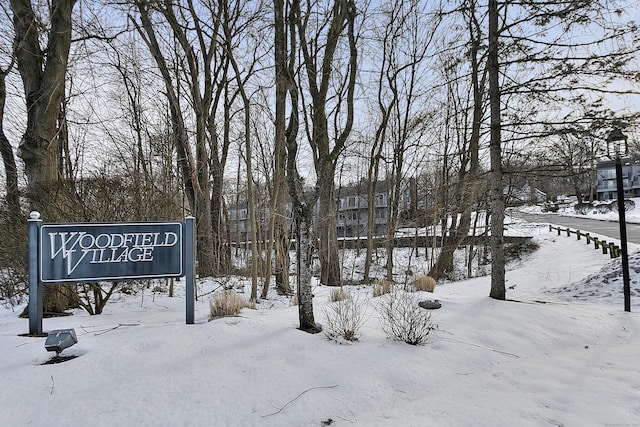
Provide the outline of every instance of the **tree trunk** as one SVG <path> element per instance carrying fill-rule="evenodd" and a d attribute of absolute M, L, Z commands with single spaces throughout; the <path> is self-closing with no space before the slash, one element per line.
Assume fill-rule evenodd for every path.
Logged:
<path fill-rule="evenodd" d="M 275 254 L 275 267 L 274 272 L 277 292 L 281 294 L 290 294 L 291 290 L 289 282 L 289 241 L 287 229 L 286 188 L 286 103 L 287 87 L 286 62 L 287 55 L 286 48 L 286 37 L 283 0 L 274 0 L 275 62 L 275 130 L 274 153 L 274 176 L 271 208 L 272 206 L 272 230 L 273 246 Z M 266 297 L 266 288 L 263 292 L 263 297 Z"/>
<path fill-rule="evenodd" d="M 27 126 L 19 146 L 19 156 L 23 159 L 28 183 L 31 190 L 43 186 L 58 182 L 60 175 L 59 166 L 59 151 L 57 135 L 59 113 L 65 94 L 65 77 L 71 41 L 71 15 L 75 0 L 61 0 L 52 3 L 50 19 L 51 26 L 47 49 L 44 53 L 39 46 L 39 27 L 35 15 L 28 0 L 11 0 L 10 5 L 14 15 L 15 42 L 15 53 L 26 96 Z"/>
<path fill-rule="evenodd" d="M 17 167 L 12 147 L 4 132 L 3 124 L 4 122 L 4 115 L 6 96 L 6 91 L 5 78 L 9 70 L 0 72 L 0 153 L 2 156 L 5 172 L 6 192 L 6 199 L 8 211 L 10 215 L 11 221 L 22 221 L 20 211 L 18 179 Z"/>
<path fill-rule="evenodd" d="M 490 185 L 491 196 L 490 200 L 491 224 L 491 261 L 492 269 L 490 298 L 502 300 L 506 299 L 505 276 L 504 231 L 504 203 L 502 173 L 501 138 L 501 116 L 498 51 L 499 46 L 498 17 L 498 9 L 497 0 L 489 0 L 489 6 L 488 10 L 489 18 L 488 72 L 489 76 L 490 106 L 490 160 L 491 164 Z"/>
<path fill-rule="evenodd" d="M 300 329 L 306 332 L 313 333 L 317 333 L 321 331 L 321 327 L 315 323 L 312 300 L 313 296 L 311 283 L 312 277 L 312 270 L 311 270 L 313 250 L 312 213 L 308 206 L 303 204 L 299 208 L 296 218 L 296 235 L 298 247 L 297 253 L 298 255 L 297 265 L 298 277 L 298 287 L 297 291 Z"/>
<path fill-rule="evenodd" d="M 230 28 L 224 24 L 226 51 L 227 55 L 234 70 L 244 109 L 245 158 L 247 185 L 247 192 L 248 208 L 250 221 L 251 253 L 251 281 L 252 281 L 250 302 L 255 303 L 257 300 L 258 276 L 258 268 L 261 258 L 258 251 L 258 235 L 257 231 L 258 225 L 256 218 L 255 195 L 253 185 L 252 151 L 251 134 L 251 107 L 250 100 L 246 92 L 240 69 L 235 59 L 233 48 L 233 42 Z"/>
<path fill-rule="evenodd" d="M 321 284 L 329 286 L 341 286 L 340 269 L 338 255 L 337 232 L 336 206 L 334 194 L 334 176 L 335 168 L 332 163 L 327 162 L 319 168 L 321 172 L 318 179 L 319 199 L 319 208 L 317 228 L 319 236 L 319 249 L 318 253 L 321 267 Z"/>
<path fill-rule="evenodd" d="M 299 126 L 298 110 L 299 106 L 298 88 L 295 79 L 296 66 L 295 62 L 296 42 L 296 32 L 294 26 L 300 19 L 300 0 L 293 0 L 291 5 L 289 19 L 291 26 L 289 37 L 291 53 L 284 72 L 283 81 L 286 81 L 287 91 L 291 101 L 291 114 L 285 134 L 287 153 L 286 163 L 287 183 L 293 207 L 293 215 L 296 232 L 297 258 L 296 262 L 297 282 L 298 310 L 300 329 L 310 333 L 318 333 L 321 329 L 314 321 L 311 280 L 311 260 L 313 247 L 311 239 L 312 227 L 311 209 L 301 201 L 302 190 L 300 177 L 297 168 L 297 158 L 298 148 L 297 137 Z"/>
<path fill-rule="evenodd" d="M 43 217 L 51 221 L 59 218 L 54 213 L 57 207 L 57 198 L 66 194 L 58 185 L 61 177 L 60 152 L 58 134 L 61 109 L 65 94 L 65 80 L 71 41 L 72 24 L 71 15 L 75 0 L 60 0 L 52 3 L 50 13 L 50 29 L 48 33 L 48 44 L 45 52 L 40 48 L 38 32 L 43 25 L 36 17 L 30 2 L 26 0 L 10 0 L 10 6 L 12 11 L 15 35 L 14 44 L 14 53 L 23 84 L 26 100 L 27 126 L 19 146 L 18 155 L 22 158 L 28 185 L 28 194 L 31 199 L 32 208 L 40 211 Z M 61 285 L 46 287 L 43 294 L 43 311 L 61 312 L 70 307 L 68 297 L 58 298 L 64 291 Z"/>

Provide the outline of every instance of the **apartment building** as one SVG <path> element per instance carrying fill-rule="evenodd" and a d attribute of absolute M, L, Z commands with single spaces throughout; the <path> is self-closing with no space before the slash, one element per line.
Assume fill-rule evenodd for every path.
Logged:
<path fill-rule="evenodd" d="M 617 199 L 617 187 L 615 165 L 614 161 L 606 161 L 598 163 L 596 167 L 597 187 L 597 200 L 613 200 Z M 622 171 L 624 195 L 625 198 L 640 197 L 640 158 L 633 156 L 622 159 Z"/>
<path fill-rule="evenodd" d="M 337 215 L 336 225 L 338 238 L 346 238 L 365 237 L 367 233 L 368 221 L 367 182 L 363 180 L 358 183 L 337 188 L 335 192 Z M 386 235 L 389 220 L 390 184 L 385 180 L 377 182 L 375 196 L 374 235 Z M 247 203 L 243 202 L 236 206 L 228 209 L 229 229 L 232 241 L 243 241 L 248 238 L 250 230 Z M 411 179 L 407 188 L 401 192 L 399 207 L 400 212 L 407 211 L 418 206 L 416 201 L 415 180 Z M 258 217 L 261 229 L 266 230 L 268 226 L 269 213 L 267 208 L 261 208 Z M 318 210 L 317 204 L 313 214 L 317 220 Z M 290 204 L 287 210 L 291 212 Z"/>

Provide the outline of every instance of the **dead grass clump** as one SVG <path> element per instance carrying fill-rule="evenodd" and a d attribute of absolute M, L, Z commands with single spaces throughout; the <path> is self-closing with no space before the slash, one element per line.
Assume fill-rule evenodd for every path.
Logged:
<path fill-rule="evenodd" d="M 237 294 L 232 290 L 225 290 L 214 295 L 214 296 L 210 301 L 210 318 L 214 318 L 224 316 L 234 316 L 239 314 L 242 309 L 250 306 Z"/>
<path fill-rule="evenodd" d="M 436 281 L 432 277 L 428 276 L 420 276 L 416 278 L 411 282 L 411 288 L 417 291 L 424 291 L 428 292 L 433 293 L 436 285 Z"/>
<path fill-rule="evenodd" d="M 393 288 L 394 283 L 392 281 L 386 280 L 375 280 L 373 283 L 373 297 L 378 297 L 391 292 Z"/>
<path fill-rule="evenodd" d="M 342 288 L 339 288 L 331 290 L 330 297 L 330 302 L 334 302 L 341 301 L 352 297 L 348 290 L 345 290 Z"/>

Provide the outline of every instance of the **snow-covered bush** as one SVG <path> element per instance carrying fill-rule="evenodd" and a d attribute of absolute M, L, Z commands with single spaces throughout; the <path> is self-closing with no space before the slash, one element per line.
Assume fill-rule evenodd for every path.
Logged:
<path fill-rule="evenodd" d="M 365 321 L 365 312 L 364 308 L 366 301 L 361 303 L 360 298 L 353 298 L 350 294 L 349 296 L 323 307 L 326 320 L 326 326 L 323 330 L 324 334 L 330 339 L 339 342 L 346 341 L 350 342 L 357 341 L 360 336 L 359 331 Z"/>
<path fill-rule="evenodd" d="M 431 332 L 435 328 L 431 319 L 431 311 L 419 307 L 418 302 L 411 293 L 397 290 L 382 298 L 377 308 L 382 328 L 388 338 L 399 340 L 412 345 L 421 345 L 426 343 Z"/>
<path fill-rule="evenodd" d="M 595 208 L 596 212 L 600 214 L 606 214 L 615 210 L 617 211 L 617 203 L 602 203 L 595 206 Z"/>
<path fill-rule="evenodd" d="M 574 206 L 574 209 L 577 214 L 586 215 L 593 211 L 594 207 L 595 206 L 591 203 L 579 203 Z"/>
<path fill-rule="evenodd" d="M 210 301 L 210 317 L 212 318 L 224 316 L 238 315 L 242 308 L 248 307 L 247 303 L 238 295 L 233 290 L 225 290 L 214 295 L 214 296 Z"/>
<path fill-rule="evenodd" d="M 634 201 L 629 199 L 625 199 L 624 202 L 624 208 L 625 212 L 627 212 L 635 209 L 635 203 Z M 617 200 L 612 202 L 611 203 L 611 211 L 616 212 L 618 212 L 618 205 Z"/>

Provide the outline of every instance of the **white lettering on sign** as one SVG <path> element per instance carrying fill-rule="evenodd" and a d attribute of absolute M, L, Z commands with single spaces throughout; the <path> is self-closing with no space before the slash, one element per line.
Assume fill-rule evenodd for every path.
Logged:
<path fill-rule="evenodd" d="M 153 261 L 153 249 L 159 247 L 172 247 L 179 243 L 178 235 L 173 232 L 108 233 L 95 235 L 82 231 L 73 231 L 71 232 L 57 232 L 49 233 L 50 259 L 54 259 L 60 255 L 66 262 L 67 275 L 71 275 L 75 270 L 85 259 L 92 264 L 140 262 L 148 262 Z"/>

